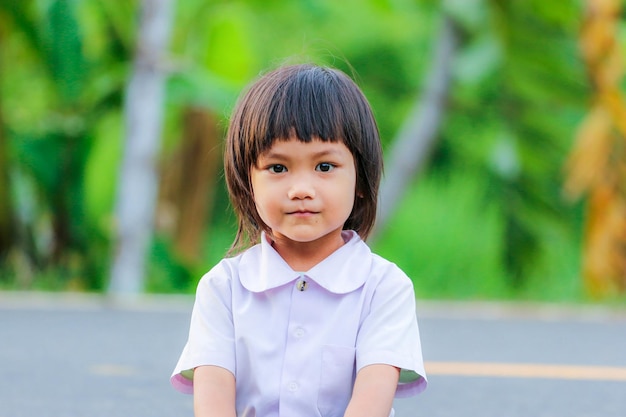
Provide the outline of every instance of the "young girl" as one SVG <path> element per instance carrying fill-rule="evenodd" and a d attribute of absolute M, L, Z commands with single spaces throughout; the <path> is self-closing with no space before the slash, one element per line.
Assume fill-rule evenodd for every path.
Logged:
<path fill-rule="evenodd" d="M 371 416 L 393 416 L 392 398 L 417 394 L 426 388 L 412 282 L 397 266 L 372 253 L 364 241 L 374 224 L 379 183 L 382 171 L 382 153 L 377 127 L 368 102 L 354 82 L 341 71 L 313 65 L 294 65 L 280 68 L 261 77 L 239 100 L 228 129 L 225 156 L 225 176 L 239 225 L 233 248 L 241 253 L 223 260 L 199 281 L 191 322 L 189 338 L 170 380 L 177 390 L 194 394 L 194 408 L 196 417 L 219 416 L 258 417 Z"/>

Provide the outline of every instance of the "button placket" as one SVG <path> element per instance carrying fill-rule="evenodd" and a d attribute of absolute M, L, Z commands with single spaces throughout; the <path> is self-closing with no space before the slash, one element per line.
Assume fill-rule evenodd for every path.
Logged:
<path fill-rule="evenodd" d="M 306 398 L 313 398 L 316 391 L 316 384 L 312 381 L 316 380 L 316 368 L 311 370 L 311 361 L 303 360 L 303 350 L 309 347 L 303 345 L 310 342 L 308 338 L 313 337 L 311 326 L 311 312 L 315 310 L 317 305 L 316 298 L 316 293 L 311 286 L 311 282 L 306 275 L 300 274 L 291 284 L 292 297 L 289 316 L 288 331 L 283 360 L 283 364 L 280 407 L 286 416 L 299 415 L 298 409 Z"/>

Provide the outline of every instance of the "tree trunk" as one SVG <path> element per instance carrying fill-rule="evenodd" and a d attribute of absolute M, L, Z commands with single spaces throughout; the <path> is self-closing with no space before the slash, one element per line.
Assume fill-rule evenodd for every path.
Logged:
<path fill-rule="evenodd" d="M 427 76 L 424 93 L 420 95 L 393 143 L 393 147 L 386 161 L 386 171 L 381 186 L 377 221 L 371 237 L 372 242 L 383 231 L 393 213 L 414 176 L 422 167 L 437 137 L 437 133 L 444 113 L 444 108 L 450 87 L 452 63 L 457 45 L 457 35 L 454 22 L 448 17 L 444 15 L 439 34 L 436 38 L 436 42 L 432 66 Z"/>
<path fill-rule="evenodd" d="M 183 114 L 184 129 L 179 148 L 163 166 L 159 206 L 157 210 L 157 228 L 173 235 L 175 248 L 177 256 L 190 266 L 196 263 L 201 255 L 202 240 L 212 215 L 216 187 L 221 166 L 221 139 L 217 117 L 209 110 L 197 107 L 187 107 Z"/>
<path fill-rule="evenodd" d="M 168 44 L 174 0 L 141 0 L 137 47 L 133 71 L 127 90 L 125 108 L 126 140 L 119 178 L 116 206 L 116 232 L 114 244 L 114 255 L 110 278 L 109 293 L 116 295 L 136 295 L 143 291 L 145 257 L 152 234 L 158 180 L 157 179 L 156 161 L 160 148 L 165 81 L 166 77 L 163 62 Z"/>

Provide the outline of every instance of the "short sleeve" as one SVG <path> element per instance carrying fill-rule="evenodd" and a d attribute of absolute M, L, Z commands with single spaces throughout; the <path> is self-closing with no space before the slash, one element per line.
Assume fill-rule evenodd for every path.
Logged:
<path fill-rule="evenodd" d="M 234 334 L 231 299 L 231 277 L 229 271 L 222 263 L 215 267 L 200 280 L 197 288 L 195 301 L 192 313 L 188 339 L 172 375 L 170 381 L 173 387 L 181 393 L 193 394 L 193 371 L 196 367 L 206 365 L 220 366 L 235 374 L 235 357 Z"/>
<path fill-rule="evenodd" d="M 412 283 L 408 277 L 393 264 L 386 272 L 374 290 L 369 311 L 362 323 L 357 340 L 357 370 L 371 364 L 387 364 L 401 368 L 400 380 L 396 392 L 396 397 L 406 397 L 418 394 L 426 388 L 427 382 L 423 361 L 416 311 L 415 296 Z"/>

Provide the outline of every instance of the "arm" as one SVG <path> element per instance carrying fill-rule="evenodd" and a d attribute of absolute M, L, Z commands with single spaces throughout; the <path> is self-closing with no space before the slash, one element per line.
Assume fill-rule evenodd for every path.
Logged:
<path fill-rule="evenodd" d="M 235 378 L 233 374 L 224 368 L 216 366 L 200 366 L 195 369 L 194 374 L 194 413 L 195 417 L 235 417 Z"/>
<path fill-rule="evenodd" d="M 353 391 L 352 397 L 343 417 L 388 417 L 390 413 L 399 377 L 400 370 L 393 366 L 382 364 L 375 364 L 363 367 L 357 374 Z"/>

